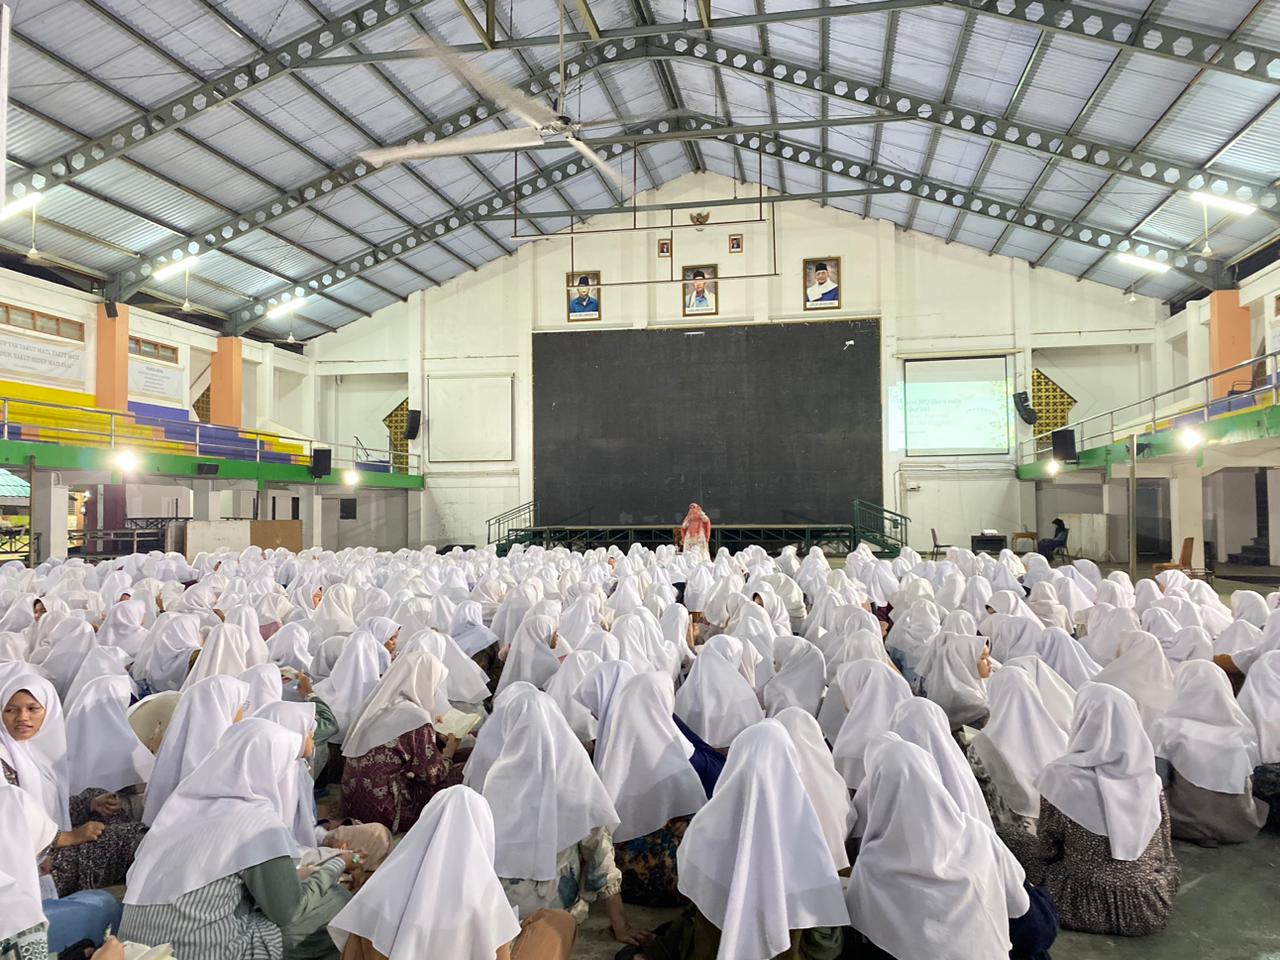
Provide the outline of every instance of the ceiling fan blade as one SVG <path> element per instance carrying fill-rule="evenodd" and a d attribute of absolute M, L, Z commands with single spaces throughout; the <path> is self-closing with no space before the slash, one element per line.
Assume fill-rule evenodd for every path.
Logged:
<path fill-rule="evenodd" d="M 480 153 L 513 151 L 542 146 L 544 140 L 535 129 L 521 128 L 463 137 L 448 137 L 424 144 L 413 144 L 361 152 L 361 158 L 379 167 L 400 162 L 444 156 L 467 156 Z"/>
<path fill-rule="evenodd" d="M 619 174 L 592 149 L 575 137 L 570 136 L 566 139 L 570 145 L 603 172 L 616 187 L 620 194 L 625 194 L 625 186 Z"/>
<path fill-rule="evenodd" d="M 539 128 L 555 122 L 559 117 L 551 108 L 510 85 L 498 80 L 476 65 L 455 53 L 446 46 L 425 38 L 418 43 L 424 54 L 438 59 L 455 74 L 475 88 L 479 93 L 507 111 L 517 116 L 527 124 Z"/>

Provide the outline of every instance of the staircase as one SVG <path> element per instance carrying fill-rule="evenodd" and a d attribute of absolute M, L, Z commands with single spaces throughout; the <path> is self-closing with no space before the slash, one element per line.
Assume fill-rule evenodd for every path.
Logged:
<path fill-rule="evenodd" d="M 487 540 L 489 544 L 494 545 L 499 556 L 505 556 L 514 545 L 532 543 L 536 537 L 533 529 L 537 506 L 537 501 L 529 501 L 487 520 Z"/>
<path fill-rule="evenodd" d="M 910 519 L 906 516 L 887 509 L 882 505 L 858 499 L 854 500 L 854 546 L 863 541 L 872 544 L 875 555 L 885 558 L 896 558 L 903 546 L 907 545 Z"/>
<path fill-rule="evenodd" d="M 1227 560 L 1230 565 L 1269 566 L 1270 562 L 1269 537 L 1264 534 L 1253 538 L 1251 543 L 1243 546 L 1239 552 L 1229 554 Z"/>

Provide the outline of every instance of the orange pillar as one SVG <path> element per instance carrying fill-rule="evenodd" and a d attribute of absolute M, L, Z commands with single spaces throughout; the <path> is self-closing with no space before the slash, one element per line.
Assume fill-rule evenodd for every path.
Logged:
<path fill-rule="evenodd" d="M 102 409 L 126 411 L 128 407 L 128 362 L 129 306 L 120 303 L 116 309 L 118 315 L 114 318 L 107 315 L 106 304 L 99 304 L 97 308 L 95 406 Z"/>
<path fill-rule="evenodd" d="M 1239 290 L 1224 290 L 1210 293 L 1210 370 L 1219 370 L 1250 360 L 1253 356 L 1251 315 L 1249 309 L 1239 306 Z M 1250 385 L 1252 374 L 1249 368 L 1244 367 L 1215 378 L 1213 384 L 1213 398 L 1224 398 L 1234 386 Z"/>
<path fill-rule="evenodd" d="M 243 341 L 237 337 L 220 337 L 211 363 L 210 400 L 210 415 L 212 423 L 240 428 L 242 419 L 242 378 L 243 368 L 242 351 Z"/>

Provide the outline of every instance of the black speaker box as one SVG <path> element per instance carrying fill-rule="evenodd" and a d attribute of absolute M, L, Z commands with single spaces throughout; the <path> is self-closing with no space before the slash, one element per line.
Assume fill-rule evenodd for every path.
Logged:
<path fill-rule="evenodd" d="M 422 411 L 417 409 L 409 409 L 407 421 L 404 436 L 405 440 L 413 440 L 418 437 L 421 427 Z"/>
<path fill-rule="evenodd" d="M 1034 425 L 1038 419 L 1038 415 L 1032 406 L 1028 393 L 1025 391 L 1020 391 L 1013 394 L 1016 411 L 1023 422 L 1029 425 Z"/>
<path fill-rule="evenodd" d="M 219 474 L 219 464 L 215 463 L 205 463 L 201 462 L 196 464 L 197 474 L 201 476 L 210 476 Z"/>
<path fill-rule="evenodd" d="M 1077 458 L 1074 430 L 1070 429 L 1053 430 L 1052 437 L 1052 447 L 1054 459 L 1060 462 L 1075 462 Z"/>
<path fill-rule="evenodd" d="M 309 470 L 310 476 L 314 478 L 321 478 L 329 476 L 332 472 L 332 450 L 323 448 L 313 448 Z"/>

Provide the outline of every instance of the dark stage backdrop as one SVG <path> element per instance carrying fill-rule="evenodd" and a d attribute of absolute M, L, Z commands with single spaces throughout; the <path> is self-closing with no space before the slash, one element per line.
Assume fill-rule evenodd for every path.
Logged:
<path fill-rule="evenodd" d="M 691 501 L 699 501 L 717 523 L 851 522 L 853 498 L 881 502 L 881 383 L 878 320 L 731 326 L 694 331 L 679 329 L 546 333 L 533 335 L 534 485 L 539 524 L 678 524 Z"/>

